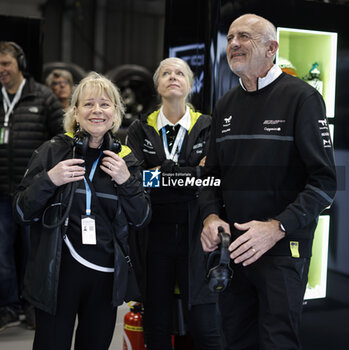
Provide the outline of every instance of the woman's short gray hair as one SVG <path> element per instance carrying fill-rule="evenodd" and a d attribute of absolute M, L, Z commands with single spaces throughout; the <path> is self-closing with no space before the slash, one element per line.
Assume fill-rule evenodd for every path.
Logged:
<path fill-rule="evenodd" d="M 71 102 L 70 106 L 68 110 L 65 114 L 63 122 L 65 131 L 75 133 L 77 124 L 75 117 L 75 112 L 74 108 L 79 106 L 80 99 L 82 94 L 86 91 L 92 91 L 98 96 L 105 94 L 111 101 L 114 104 L 116 112 L 113 118 L 113 126 L 111 130 L 114 134 L 117 132 L 121 124 L 125 109 L 124 104 L 120 95 L 118 88 L 114 85 L 112 81 L 101 75 L 95 72 L 90 72 L 87 76 L 80 81 L 80 83 L 76 86 L 72 95 Z"/>
<path fill-rule="evenodd" d="M 71 87 L 73 86 L 73 77 L 71 73 L 67 70 L 61 69 L 54 69 L 47 77 L 45 81 L 46 85 L 49 87 L 51 87 L 52 83 L 54 78 L 58 78 L 62 77 L 62 78 L 66 79 Z"/>

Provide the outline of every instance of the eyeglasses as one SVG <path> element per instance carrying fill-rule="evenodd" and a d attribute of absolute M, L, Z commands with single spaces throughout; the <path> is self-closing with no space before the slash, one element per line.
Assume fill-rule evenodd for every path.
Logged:
<path fill-rule="evenodd" d="M 61 80 L 63 81 L 58 81 L 52 82 L 52 86 L 57 86 L 62 85 L 64 86 L 69 84 L 70 83 L 66 80 Z"/>

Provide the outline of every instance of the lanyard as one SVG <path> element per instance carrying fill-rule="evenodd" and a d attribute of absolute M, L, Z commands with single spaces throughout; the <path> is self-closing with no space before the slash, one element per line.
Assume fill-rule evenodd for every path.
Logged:
<path fill-rule="evenodd" d="M 24 78 L 18 89 L 11 103 L 10 101 L 6 90 L 3 86 L 2 88 L 3 102 L 3 106 L 5 113 L 4 122 L 4 126 L 7 127 L 8 125 L 9 117 L 12 112 L 14 108 L 14 107 L 19 100 L 20 99 L 23 88 L 26 81 Z"/>
<path fill-rule="evenodd" d="M 86 179 L 84 177 L 84 181 L 86 190 L 86 214 L 88 217 L 91 213 L 91 190 Z M 94 162 L 91 169 L 89 176 L 89 179 L 91 184 L 96 170 L 99 159 L 101 158 L 102 152 L 101 152 L 99 156 Z"/>
<path fill-rule="evenodd" d="M 179 161 L 178 160 L 179 156 L 183 143 L 186 130 L 183 126 L 181 126 L 178 132 L 172 148 L 171 153 L 169 151 L 165 127 L 162 128 L 162 135 L 163 139 L 164 149 L 166 155 L 166 159 L 169 159 L 174 161 L 175 162 Z"/>

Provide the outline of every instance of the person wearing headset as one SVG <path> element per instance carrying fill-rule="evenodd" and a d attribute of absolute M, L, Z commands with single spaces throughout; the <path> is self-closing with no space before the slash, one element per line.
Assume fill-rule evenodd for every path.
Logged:
<path fill-rule="evenodd" d="M 111 81 L 92 71 L 88 76 L 81 81 L 73 93 L 71 106 L 64 119 L 65 134 L 58 135 L 34 152 L 25 175 L 14 198 L 14 215 L 18 221 L 31 226 L 31 250 L 25 278 L 24 295 L 35 307 L 37 324 L 33 350 L 70 349 L 76 316 L 78 321 L 75 337 L 75 349 L 108 349 L 112 339 L 116 317 L 116 307 L 123 302 L 126 292 L 129 268 L 127 238 L 129 225 L 139 228 L 151 217 L 150 203 L 142 186 L 138 162 L 129 148 L 118 143 L 113 137 L 120 125 L 124 109 L 119 92 Z"/>
<path fill-rule="evenodd" d="M 194 186 L 180 187 L 173 186 L 167 187 L 161 185 L 150 189 L 153 214 L 146 233 L 131 235 L 132 247 L 131 252 L 136 256 L 138 251 L 140 269 L 138 274 L 144 300 L 144 321 L 147 350 L 172 350 L 171 339 L 175 285 L 178 284 L 188 329 L 195 342 L 196 349 L 220 349 L 220 340 L 216 318 L 216 297 L 209 289 L 205 279 L 206 273 L 205 257 L 200 242 L 200 225 L 197 200 L 199 188 Z M 167 58 L 160 63 L 153 77 L 155 87 L 161 98 L 161 107 L 149 115 L 144 115 L 129 127 L 126 141 L 142 164 L 144 170 L 155 170 L 154 176 L 160 173 L 163 178 L 183 181 L 186 177 L 198 179 L 202 173 L 210 130 L 211 118 L 193 110 L 186 102 L 193 82 L 193 73 L 187 63 L 179 58 Z"/>
<path fill-rule="evenodd" d="M 60 103 L 50 89 L 34 80 L 27 72 L 26 58 L 22 48 L 16 42 L 0 41 L 0 48 L 0 149 L 0 283 L 0 332 L 10 326 L 19 325 L 19 314 L 23 308 L 26 318 L 26 326 L 31 329 L 35 328 L 35 320 L 33 307 L 20 298 L 24 273 L 29 247 L 29 233 L 17 225 L 12 217 L 11 204 L 13 195 L 16 187 L 22 179 L 28 162 L 34 150 L 47 140 L 62 132 L 63 111 Z"/>

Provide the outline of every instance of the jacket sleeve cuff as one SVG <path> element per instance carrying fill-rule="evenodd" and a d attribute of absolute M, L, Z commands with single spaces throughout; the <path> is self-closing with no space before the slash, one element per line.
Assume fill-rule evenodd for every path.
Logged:
<path fill-rule="evenodd" d="M 202 221 L 206 219 L 209 215 L 214 214 L 218 215 L 216 216 L 221 216 L 221 210 L 217 206 L 213 204 L 214 205 L 201 205 L 200 208 L 200 214 Z"/>
<path fill-rule="evenodd" d="M 141 191 L 142 193 L 142 187 L 139 182 L 134 175 L 131 174 L 131 175 L 127 181 L 120 185 L 119 185 L 115 183 L 116 188 L 117 187 L 119 196 L 120 195 L 124 195 L 131 196 L 139 194 Z"/>
<path fill-rule="evenodd" d="M 273 218 L 281 222 L 284 227 L 286 231 L 286 235 L 291 234 L 300 227 L 300 225 L 296 215 L 289 209 L 287 209 L 275 217 Z"/>

